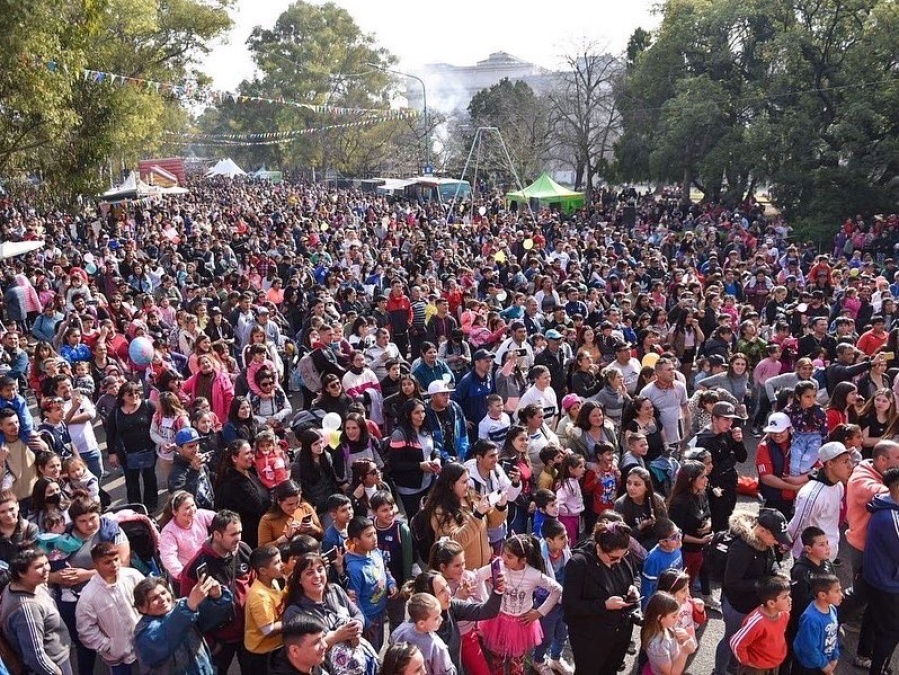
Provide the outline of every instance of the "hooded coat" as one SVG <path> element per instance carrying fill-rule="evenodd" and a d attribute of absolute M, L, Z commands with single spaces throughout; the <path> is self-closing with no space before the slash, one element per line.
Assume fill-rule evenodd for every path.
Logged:
<path fill-rule="evenodd" d="M 877 590 L 893 594 L 899 594 L 899 505 L 888 495 L 881 495 L 873 498 L 868 506 L 871 516 L 868 526 L 863 565 L 864 580 Z"/>
<path fill-rule="evenodd" d="M 748 513 L 736 513 L 729 518 L 730 530 L 735 536 L 728 549 L 722 586 L 723 595 L 735 610 L 742 614 L 747 614 L 760 605 L 760 601 L 756 589 L 756 584 L 761 578 L 774 575 L 775 569 L 775 554 L 773 549 L 766 546 L 755 534 L 755 527 L 757 523 L 757 517 Z"/>

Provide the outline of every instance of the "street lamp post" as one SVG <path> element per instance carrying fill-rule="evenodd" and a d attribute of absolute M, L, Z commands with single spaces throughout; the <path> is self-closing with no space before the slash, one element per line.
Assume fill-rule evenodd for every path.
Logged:
<path fill-rule="evenodd" d="M 378 70 L 403 76 L 415 80 L 421 85 L 423 98 L 422 101 L 424 124 L 425 159 L 427 168 L 431 166 L 431 149 L 429 139 L 429 122 L 426 85 L 422 78 L 413 74 L 388 68 L 375 63 L 365 63 L 364 65 Z"/>

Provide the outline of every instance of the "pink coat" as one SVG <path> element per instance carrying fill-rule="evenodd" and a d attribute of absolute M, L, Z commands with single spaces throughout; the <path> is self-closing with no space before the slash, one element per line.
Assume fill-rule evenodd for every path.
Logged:
<path fill-rule="evenodd" d="M 221 371 L 216 370 L 214 373 L 214 378 L 212 386 L 212 399 L 210 403 L 212 410 L 220 420 L 227 420 L 229 411 L 234 395 L 233 385 L 227 374 Z M 184 392 L 188 394 L 192 401 L 196 396 L 195 390 L 197 378 L 200 376 L 197 372 L 185 381 L 182 388 Z"/>
<path fill-rule="evenodd" d="M 183 569 L 197 553 L 209 536 L 208 528 L 216 512 L 198 508 L 191 527 L 188 530 L 177 525 L 174 519 L 168 522 L 161 531 L 159 546 L 161 560 L 164 567 L 174 579 L 178 579 Z"/>

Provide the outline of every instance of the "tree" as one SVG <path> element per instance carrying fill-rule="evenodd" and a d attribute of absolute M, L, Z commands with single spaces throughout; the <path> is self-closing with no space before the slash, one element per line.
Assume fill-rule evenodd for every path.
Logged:
<path fill-rule="evenodd" d="M 619 133 L 620 113 L 614 93 L 614 87 L 623 69 L 619 60 L 600 50 L 596 44 L 585 41 L 578 49 L 565 57 L 567 68 L 560 76 L 559 88 L 550 96 L 558 122 L 556 127 L 559 138 L 559 146 L 572 156 L 576 176 L 575 189 L 586 189 L 588 200 L 593 187 L 594 177 L 605 165 L 611 154 L 613 144 Z"/>
<path fill-rule="evenodd" d="M 387 72 L 396 61 L 387 51 L 376 46 L 374 35 L 362 32 L 348 12 L 331 2 L 317 5 L 299 0 L 282 13 L 271 28 L 256 27 L 247 42 L 259 72 L 259 77 L 240 83 L 239 94 L 315 105 L 357 109 L 388 109 L 395 87 L 394 77 Z M 390 140 L 404 130 L 401 122 L 392 122 L 382 129 L 380 125 L 335 129 L 322 128 L 364 120 L 367 114 L 333 116 L 286 104 L 240 102 L 225 107 L 226 119 L 205 118 L 202 128 L 205 133 L 214 133 L 206 124 L 211 121 L 225 133 L 262 133 L 317 129 L 322 131 L 300 136 L 290 143 L 261 146 L 234 153 L 252 157 L 259 163 L 281 166 L 296 165 L 316 168 L 322 176 L 332 168 L 347 174 L 367 173 L 390 155 Z"/>
<path fill-rule="evenodd" d="M 549 99 L 537 96 L 528 84 L 520 80 L 513 82 L 504 77 L 500 82 L 475 94 L 467 107 L 470 120 L 470 127 L 497 127 L 500 131 L 515 170 L 523 181 L 528 182 L 539 175 L 549 155 L 552 144 L 552 106 Z M 481 166 L 506 181 L 512 178 L 505 155 L 496 144 L 490 144 L 487 150 L 488 156 L 480 158 Z M 474 135 L 472 130 L 466 134 L 467 146 L 471 143 Z"/>
<path fill-rule="evenodd" d="M 899 53 L 894 37 L 899 26 L 899 9 L 889 0 L 731 0 L 669 0 L 662 6 L 663 22 L 653 42 L 642 50 L 635 48 L 636 58 L 617 94 L 625 130 L 615 150 L 619 175 L 633 179 L 682 180 L 685 200 L 692 185 L 702 188 L 708 199 L 735 204 L 746 198 L 762 180 L 771 184 L 775 201 L 789 218 L 820 233 L 822 224 L 839 222 L 847 213 L 869 214 L 893 208 L 899 191 L 899 162 L 896 158 L 899 119 L 890 113 L 899 103 L 899 75 L 895 69 Z"/>

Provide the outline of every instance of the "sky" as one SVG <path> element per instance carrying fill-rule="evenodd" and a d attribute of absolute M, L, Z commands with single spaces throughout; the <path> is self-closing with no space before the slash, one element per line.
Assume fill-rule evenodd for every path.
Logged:
<path fill-rule="evenodd" d="M 473 65 L 493 52 L 504 51 L 524 60 L 551 69 L 561 65 L 563 56 L 586 39 L 613 53 L 622 53 L 633 30 L 639 26 L 649 30 L 658 27 L 659 18 L 651 12 L 657 0 L 597 0 L 558 5 L 518 0 L 455 0 L 442 5 L 411 0 L 334 0 L 336 4 L 346 9 L 363 32 L 375 34 L 377 43 L 398 57 L 400 70 L 413 70 L 429 63 L 447 63 L 458 66 Z M 293 0 L 237 0 L 232 16 L 235 24 L 225 44 L 216 45 L 205 61 L 205 71 L 212 76 L 216 88 L 233 91 L 241 81 L 253 75 L 253 64 L 245 43 L 254 26 L 270 27 Z M 567 8 L 556 15 L 552 10 L 556 7 Z M 541 6 L 544 11 L 528 11 Z M 319 0 L 310 0 L 315 4 L 324 4 Z"/>

